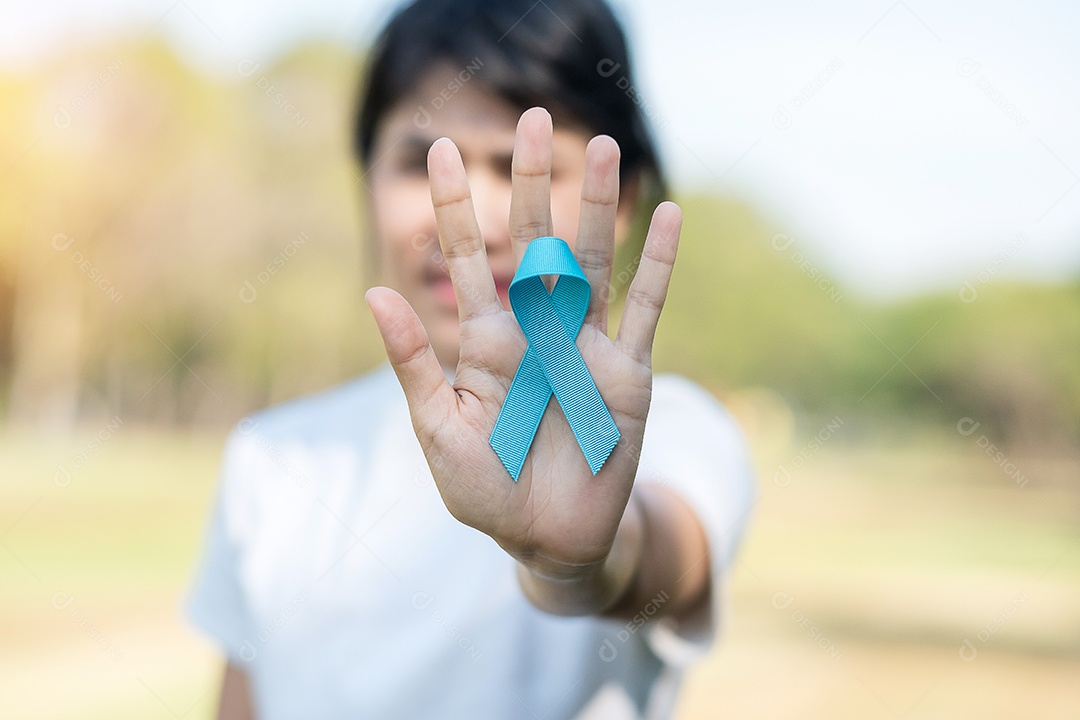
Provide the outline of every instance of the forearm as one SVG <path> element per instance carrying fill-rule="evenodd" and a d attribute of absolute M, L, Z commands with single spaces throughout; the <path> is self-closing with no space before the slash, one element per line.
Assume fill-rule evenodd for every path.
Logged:
<path fill-rule="evenodd" d="M 609 617 L 632 618 L 651 602 L 658 611 L 650 617 L 667 615 L 682 616 L 707 600 L 710 583 L 710 568 L 707 539 L 698 517 L 677 494 L 661 486 L 642 483 L 632 493 L 611 550 L 606 559 L 595 566 L 561 578 L 540 575 L 519 563 L 519 580 L 526 595 L 537 608 L 559 615 L 601 614 Z"/>

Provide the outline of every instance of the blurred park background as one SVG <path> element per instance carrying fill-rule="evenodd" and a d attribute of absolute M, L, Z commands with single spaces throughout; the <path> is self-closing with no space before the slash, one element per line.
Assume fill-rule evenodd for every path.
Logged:
<path fill-rule="evenodd" d="M 380 363 L 384 354 L 364 305 L 363 180 L 349 153 L 359 46 L 330 40 L 299 41 L 271 59 L 239 56 L 230 74 L 209 72 L 152 29 L 63 44 L 22 64 L 0 68 L 0 537 L 0 715 L 15 718 L 209 718 L 215 707 L 221 658 L 181 615 L 181 602 L 197 555 L 225 432 L 251 411 L 341 382 Z M 1080 297 L 1080 265 L 1067 256 L 1048 277 L 1022 277 L 1010 271 L 1034 236 L 1023 227 L 1005 228 L 981 257 L 933 288 L 875 297 L 776 213 L 723 187 L 679 184 L 686 220 L 680 256 L 657 342 L 655 369 L 689 375 L 721 397 L 743 424 L 755 456 L 761 498 L 732 581 L 732 605 L 724 642 L 690 677 L 679 718 L 1080 718 Z M 1065 247 L 1080 245 L 1080 215 L 1063 220 Z"/>

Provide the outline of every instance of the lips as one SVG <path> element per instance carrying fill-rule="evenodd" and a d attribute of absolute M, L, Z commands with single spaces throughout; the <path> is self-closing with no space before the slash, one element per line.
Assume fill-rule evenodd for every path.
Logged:
<path fill-rule="evenodd" d="M 453 286 L 448 274 L 441 272 L 432 272 L 427 279 L 427 284 L 431 289 L 439 305 L 456 312 L 457 304 Z M 510 309 L 509 296 L 509 288 L 514 276 L 499 273 L 493 276 L 496 291 L 503 308 Z"/>
<path fill-rule="evenodd" d="M 510 309 L 509 292 L 509 288 L 513 278 L 512 276 L 508 277 L 495 277 L 495 283 L 496 291 L 502 304 L 505 309 Z"/>
<path fill-rule="evenodd" d="M 439 275 L 429 280 L 429 284 L 439 305 L 456 312 L 456 300 L 452 284 L 448 275 Z"/>

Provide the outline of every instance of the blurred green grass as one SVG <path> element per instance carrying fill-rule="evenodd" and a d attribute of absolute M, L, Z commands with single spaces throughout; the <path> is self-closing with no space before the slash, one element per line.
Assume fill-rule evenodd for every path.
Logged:
<path fill-rule="evenodd" d="M 217 684 L 216 650 L 183 622 L 180 605 L 198 548 L 215 477 L 222 438 L 156 433 L 121 426 L 61 487 L 54 480 L 57 467 L 85 449 L 92 435 L 63 442 L 9 434 L 0 441 L 0 585 L 0 694 L 5 718 L 97 718 L 212 717 Z"/>
<path fill-rule="evenodd" d="M 777 408 L 752 408 L 751 393 L 728 397 L 734 410 L 742 411 L 756 457 L 762 495 L 733 576 L 732 607 L 724 641 L 690 677 L 678 718 L 747 717 L 833 718 L 902 715 L 926 693 L 909 717 L 1077 717 L 1080 701 L 1073 688 L 1080 669 L 1080 499 L 1072 481 L 1079 468 L 1069 460 L 1048 466 L 1046 458 L 1014 458 L 1020 466 L 1039 465 L 1039 481 L 1018 488 L 966 438 L 922 429 L 902 445 L 833 437 L 780 486 L 772 480 L 775 468 L 806 443 L 802 435 L 775 432 L 785 421 L 768 415 Z M 2 632 L 0 686 L 6 716 L 22 718 L 212 718 L 221 663 L 215 650 L 181 616 L 181 603 L 200 545 L 203 525 L 216 477 L 221 437 L 162 433 L 122 427 L 75 473 L 65 488 L 54 483 L 56 466 L 84 448 L 90 436 L 59 442 L 9 434 L 0 444 L 0 572 Z M 1026 599 L 985 644 L 976 636 L 1019 593 Z M 797 622 L 805 617 L 830 644 L 835 660 Z M 965 664 L 958 655 L 965 637 L 978 647 L 977 661 Z M 792 605 L 777 611 L 777 592 Z"/>

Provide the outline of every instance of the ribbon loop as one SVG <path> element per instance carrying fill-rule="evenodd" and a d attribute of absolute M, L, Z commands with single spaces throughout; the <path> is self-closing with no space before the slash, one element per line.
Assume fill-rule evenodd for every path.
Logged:
<path fill-rule="evenodd" d="M 516 483 L 551 395 L 558 401 L 594 475 L 600 470 L 619 440 L 620 434 L 575 344 L 588 307 L 591 293 L 588 281 L 566 243 L 559 238 L 543 237 L 530 242 L 509 290 L 510 303 L 528 344 L 490 438 L 490 444 Z M 542 280 L 545 275 L 559 275 L 558 279 L 550 294 Z"/>

